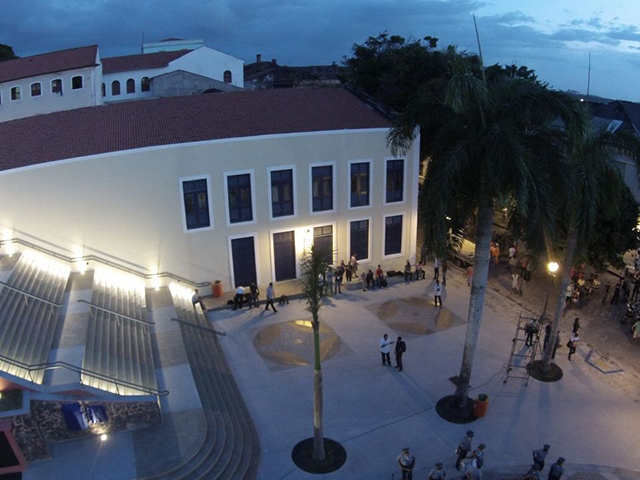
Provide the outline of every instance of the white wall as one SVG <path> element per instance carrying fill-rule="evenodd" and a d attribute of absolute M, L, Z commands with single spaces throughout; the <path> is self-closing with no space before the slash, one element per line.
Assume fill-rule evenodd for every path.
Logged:
<path fill-rule="evenodd" d="M 100 92 L 99 80 L 101 76 L 101 64 L 96 67 L 90 67 L 12 81 L 0 84 L 0 92 L 2 104 L 0 106 L 0 121 L 5 121 L 42 114 L 102 104 L 102 99 Z M 63 91 L 62 95 L 51 93 L 51 81 L 55 79 L 62 79 Z M 71 89 L 71 78 L 80 74 L 83 78 L 83 88 L 76 90 Z M 21 86 L 21 100 L 11 101 L 11 88 L 15 86 Z M 42 95 L 36 97 L 31 97 L 31 84 L 40 82 Z"/>
<path fill-rule="evenodd" d="M 223 81 L 223 75 L 224 71 L 228 70 L 232 72 L 232 84 L 242 88 L 244 84 L 243 69 L 244 61 L 205 46 L 204 46 L 171 62 L 169 71 L 179 70 L 183 70 L 201 75 L 221 81 Z"/>
<path fill-rule="evenodd" d="M 375 265 L 401 270 L 406 259 L 415 258 L 415 240 L 417 181 L 415 158 L 411 151 L 406 160 L 405 201 L 401 204 L 384 206 L 384 160 L 391 155 L 386 146 L 385 129 L 358 133 L 310 134 L 234 140 L 148 149 L 94 157 L 72 162 L 59 162 L 0 173 L 0 190 L 4 193 L 0 206 L 0 230 L 5 238 L 15 236 L 38 242 L 50 248 L 52 244 L 62 247 L 61 253 L 73 256 L 93 253 L 137 265 L 148 273 L 169 271 L 198 282 L 222 279 L 226 290 L 230 288 L 232 268 L 228 253 L 229 237 L 256 233 L 257 240 L 259 283 L 263 285 L 272 280 L 272 232 L 296 229 L 298 255 L 302 251 L 304 232 L 314 226 L 333 224 L 338 258 L 348 260 L 349 220 L 371 217 L 371 262 L 363 267 L 375 269 Z M 212 229 L 185 233 L 178 178 L 201 175 L 211 177 Z M 254 224 L 227 226 L 225 203 L 224 171 L 254 170 Z M 296 164 L 297 214 L 295 218 L 270 220 L 268 167 Z M 309 215 L 309 163 L 336 161 L 336 213 Z M 348 160 L 372 159 L 373 190 L 371 208 L 348 210 Z M 384 215 L 404 213 L 402 255 L 383 261 Z"/>
<path fill-rule="evenodd" d="M 102 82 L 104 82 L 106 91 L 105 102 L 110 102 L 141 99 L 154 97 L 152 91 L 144 92 L 141 91 L 141 81 L 143 77 L 151 78 L 169 71 L 167 66 L 162 68 L 137 70 L 133 71 L 123 72 L 108 74 L 103 74 Z M 126 81 L 133 77 L 135 84 L 135 93 L 131 94 L 126 94 Z M 116 80 L 120 82 L 120 95 L 113 97 L 111 86 L 112 82 Z"/>

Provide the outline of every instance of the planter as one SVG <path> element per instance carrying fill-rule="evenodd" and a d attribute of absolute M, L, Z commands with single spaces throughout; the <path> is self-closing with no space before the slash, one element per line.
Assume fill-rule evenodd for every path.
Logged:
<path fill-rule="evenodd" d="M 485 416 L 487 412 L 489 404 L 489 399 L 488 395 L 484 394 L 479 394 L 477 398 L 474 403 L 473 414 L 476 418 L 481 418 Z"/>
<path fill-rule="evenodd" d="M 223 292 L 222 282 L 218 280 L 216 280 L 216 281 L 212 283 L 212 294 L 214 298 L 219 298 L 222 296 Z"/>

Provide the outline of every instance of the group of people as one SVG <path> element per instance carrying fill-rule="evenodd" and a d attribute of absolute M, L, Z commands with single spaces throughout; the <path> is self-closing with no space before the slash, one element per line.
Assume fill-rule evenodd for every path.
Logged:
<path fill-rule="evenodd" d="M 347 266 L 344 261 L 340 262 L 337 267 L 329 267 L 321 279 L 321 283 L 324 287 L 322 294 L 326 295 L 342 293 L 342 289 L 343 281 L 346 274 L 346 281 L 348 282 L 357 277 L 358 263 L 354 254 Z M 367 271 L 362 271 L 359 277 L 363 290 L 388 287 L 388 283 L 385 277 L 381 265 L 378 265 L 375 272 L 370 269 Z"/>
<path fill-rule="evenodd" d="M 486 445 L 481 442 L 476 449 L 472 448 L 474 436 L 474 431 L 467 431 L 455 450 L 456 458 L 455 465 L 457 470 L 464 473 L 463 480 L 481 480 L 486 449 Z M 529 471 L 524 474 L 523 480 L 541 480 L 541 473 L 544 469 L 547 456 L 551 446 L 546 444 L 541 448 L 532 451 L 533 463 Z M 409 448 L 403 448 L 400 454 L 397 458 L 397 462 L 401 470 L 403 480 L 412 480 L 416 463 L 416 459 Z M 550 466 L 547 478 L 549 480 L 560 480 L 564 473 L 564 465 L 565 461 L 564 457 L 560 457 Z M 446 480 L 447 475 L 442 462 L 437 462 L 430 471 L 427 480 Z"/>
<path fill-rule="evenodd" d="M 390 355 L 391 347 L 395 342 L 395 368 L 399 371 L 403 370 L 403 355 L 407 349 L 406 344 L 399 335 L 396 342 L 389 340 L 389 335 L 385 333 L 379 342 L 382 361 L 382 365 L 391 367 L 392 366 Z"/>
<path fill-rule="evenodd" d="M 252 307 L 260 308 L 260 292 L 256 282 L 251 282 L 249 288 L 248 296 L 246 290 L 243 286 L 238 286 L 235 293 L 233 301 L 234 306 L 233 310 L 241 309 L 245 300 L 248 300 L 248 306 L 250 310 Z M 274 286 L 272 282 L 270 282 L 267 288 L 266 295 L 267 299 L 265 307 L 265 310 L 269 310 L 270 305 L 272 308 L 274 313 L 278 313 L 274 304 L 275 296 Z"/>

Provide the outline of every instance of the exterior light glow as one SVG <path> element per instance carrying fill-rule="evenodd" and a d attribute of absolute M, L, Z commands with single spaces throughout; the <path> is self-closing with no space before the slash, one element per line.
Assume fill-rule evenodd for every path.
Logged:
<path fill-rule="evenodd" d="M 108 438 L 107 434 L 103 434 L 100 436 L 100 440 L 103 442 L 105 442 Z"/>
<path fill-rule="evenodd" d="M 558 263 L 554 262 L 549 262 L 547 266 L 548 271 L 553 274 L 554 273 L 558 271 L 559 267 Z"/>

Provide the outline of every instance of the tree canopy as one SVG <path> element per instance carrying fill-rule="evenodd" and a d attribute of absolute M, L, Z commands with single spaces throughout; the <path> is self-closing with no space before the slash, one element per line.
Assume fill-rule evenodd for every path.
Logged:
<path fill-rule="evenodd" d="M 20 57 L 16 56 L 14 52 L 12 47 L 8 45 L 0 44 L 0 61 L 12 60 Z"/>

